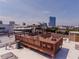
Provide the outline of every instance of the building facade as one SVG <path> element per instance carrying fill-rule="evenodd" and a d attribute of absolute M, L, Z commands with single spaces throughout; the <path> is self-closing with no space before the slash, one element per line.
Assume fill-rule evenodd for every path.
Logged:
<path fill-rule="evenodd" d="M 0 33 L 6 33 L 10 32 L 11 34 L 13 31 L 13 27 L 7 24 L 0 24 Z"/>
<path fill-rule="evenodd" d="M 15 25 L 15 22 L 14 21 L 10 21 L 9 24 L 10 25 Z"/>
<path fill-rule="evenodd" d="M 14 21 L 10 21 L 10 23 L 8 24 L 2 24 L 4 23 L 0 22 L 0 33 L 13 33 L 14 32 L 13 27 L 14 29 L 15 22 Z"/>
<path fill-rule="evenodd" d="M 50 16 L 49 19 L 49 26 L 51 27 L 55 27 L 56 25 L 56 17 L 54 17 Z"/>
<path fill-rule="evenodd" d="M 69 37 L 70 41 L 72 41 L 79 42 L 79 32 L 77 31 L 70 31 L 69 33 Z"/>

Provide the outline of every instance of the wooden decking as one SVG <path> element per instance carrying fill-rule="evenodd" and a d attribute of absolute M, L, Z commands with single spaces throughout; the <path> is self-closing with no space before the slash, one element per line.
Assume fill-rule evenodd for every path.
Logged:
<path fill-rule="evenodd" d="M 24 35 L 20 35 L 16 34 L 15 37 L 16 41 L 19 40 L 20 40 L 21 43 L 26 46 L 30 48 L 32 48 L 39 51 L 47 54 L 53 57 L 57 54 L 56 53 L 61 46 L 62 48 L 63 38 L 62 37 L 55 34 L 53 34 L 49 37 L 48 38 L 44 38 L 39 35 L 35 36 Z"/>

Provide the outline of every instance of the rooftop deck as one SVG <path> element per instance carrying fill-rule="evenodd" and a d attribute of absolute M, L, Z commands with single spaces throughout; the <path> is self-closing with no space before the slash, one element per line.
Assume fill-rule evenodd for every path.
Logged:
<path fill-rule="evenodd" d="M 27 48 L 23 48 L 23 49 L 17 49 L 15 48 L 16 44 L 13 45 L 14 49 L 10 49 L 10 50 L 5 50 L 5 47 L 2 48 L 0 48 L 0 55 L 7 53 L 7 52 L 11 52 L 14 53 L 18 57 L 18 59 L 49 59 L 51 57 L 48 56 L 33 50 Z M 78 59 L 79 56 L 79 50 L 75 49 L 75 44 L 79 44 L 79 43 L 73 42 L 72 41 L 71 42 L 67 42 L 65 41 L 63 42 L 63 48 L 58 52 L 56 56 L 56 59 Z M 3 43 L 5 40 L 8 41 L 10 39 L 7 36 L 0 37 L 0 40 L 3 40 Z M 14 41 L 14 35 L 12 39 Z M 4 39 L 6 39 L 4 40 Z"/>

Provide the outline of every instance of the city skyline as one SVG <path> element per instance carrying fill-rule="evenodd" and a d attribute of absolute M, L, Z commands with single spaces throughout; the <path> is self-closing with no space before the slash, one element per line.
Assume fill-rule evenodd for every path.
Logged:
<path fill-rule="evenodd" d="M 28 23 L 36 22 L 40 22 L 38 21 L 43 22 L 45 22 L 43 21 L 48 22 L 49 18 L 47 17 L 54 16 L 57 18 L 57 24 L 62 25 L 62 24 L 65 25 L 78 25 L 79 19 L 78 21 L 79 17 L 78 16 L 79 14 L 78 9 L 79 11 L 79 6 L 78 8 L 79 2 L 78 4 L 79 0 L 0 0 L 0 16 L 4 18 L 7 16 L 8 17 L 12 17 L 12 18 L 5 20 L 0 18 L 0 20 L 7 21 L 5 22 L 12 20 L 16 21 L 16 22 L 20 21 L 18 22 L 26 21 L 27 23 L 30 22 Z M 12 19 L 13 18 L 15 19 Z"/>

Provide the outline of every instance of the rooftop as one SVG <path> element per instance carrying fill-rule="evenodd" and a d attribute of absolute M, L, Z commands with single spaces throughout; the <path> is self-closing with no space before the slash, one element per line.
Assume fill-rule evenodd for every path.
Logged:
<path fill-rule="evenodd" d="M 2 55 L 8 52 L 12 52 L 14 54 L 19 58 L 17 59 L 49 59 L 51 57 L 48 57 L 48 56 L 33 50 L 29 49 L 30 48 L 25 48 L 25 47 L 22 49 L 16 49 L 16 44 L 13 45 L 14 49 L 6 50 L 5 51 L 5 47 L 1 48 L 0 49 L 0 55 Z M 56 58 L 57 59 L 78 59 L 79 55 L 79 50 L 75 49 L 75 44 L 79 44 L 78 42 L 74 42 L 70 41 L 71 42 L 64 41 L 63 44 L 63 46 L 61 50 L 57 53 Z M 0 40 L 3 40 L 2 42 L 10 40 L 7 36 L 4 36 L 0 38 Z M 12 39 L 14 42 L 14 35 Z M 7 40 L 4 40 L 5 38 Z"/>
<path fill-rule="evenodd" d="M 79 34 L 79 31 L 70 31 L 70 33 Z"/>

